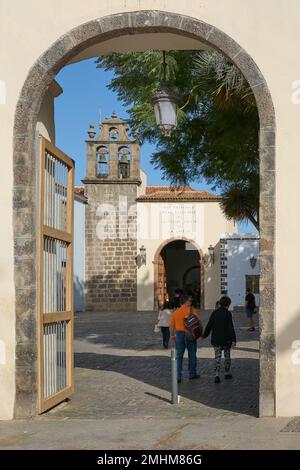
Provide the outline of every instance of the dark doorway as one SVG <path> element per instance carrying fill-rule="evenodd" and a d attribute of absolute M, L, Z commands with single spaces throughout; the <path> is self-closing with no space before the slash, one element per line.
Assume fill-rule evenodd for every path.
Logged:
<path fill-rule="evenodd" d="M 183 293 L 193 295 L 196 306 L 200 307 L 201 303 L 201 284 L 202 286 L 201 279 L 200 266 L 201 260 L 199 252 L 196 246 L 189 242 L 184 240 L 175 240 L 164 246 L 161 252 L 161 257 L 164 263 L 164 279 L 159 279 L 159 284 L 163 284 L 165 287 L 165 299 L 173 301 L 176 289 L 180 289 Z"/>

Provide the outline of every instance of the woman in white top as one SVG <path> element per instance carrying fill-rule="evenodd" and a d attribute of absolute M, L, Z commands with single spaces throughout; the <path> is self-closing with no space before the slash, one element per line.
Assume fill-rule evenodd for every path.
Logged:
<path fill-rule="evenodd" d="M 161 329 L 163 341 L 163 347 L 167 349 L 169 344 L 170 334 L 169 326 L 172 313 L 172 310 L 170 309 L 169 302 L 166 301 L 159 311 L 158 320 L 158 325 Z"/>

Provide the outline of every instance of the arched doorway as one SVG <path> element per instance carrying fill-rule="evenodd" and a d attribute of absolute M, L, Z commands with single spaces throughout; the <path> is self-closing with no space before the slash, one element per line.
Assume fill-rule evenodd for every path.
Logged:
<path fill-rule="evenodd" d="M 184 292 L 193 294 L 199 308 L 204 308 L 205 304 L 204 299 L 204 259 L 202 251 L 198 245 L 193 241 L 186 238 L 172 238 L 162 243 L 156 251 L 154 259 L 154 307 L 155 309 L 166 300 L 173 301 L 175 290 L 179 288 Z M 198 271 L 198 283 L 194 281 L 194 285 L 186 285 L 187 275 L 192 268 Z"/>
<path fill-rule="evenodd" d="M 81 52 L 93 45 L 111 38 L 115 38 L 131 34 L 167 32 L 195 39 L 220 51 L 237 65 L 244 75 L 253 91 L 257 104 L 260 121 L 260 216 L 261 226 L 260 262 L 262 275 L 260 285 L 261 306 L 260 311 L 261 322 L 260 379 L 260 416 L 272 416 L 275 412 L 275 361 L 274 350 L 275 346 L 274 319 L 275 303 L 274 258 L 275 208 L 275 114 L 271 96 L 265 79 L 250 55 L 238 44 L 224 32 L 213 26 L 193 18 L 167 12 L 149 10 L 123 13 L 95 19 L 68 32 L 48 48 L 32 67 L 24 84 L 16 108 L 14 130 L 14 188 L 13 215 L 14 219 L 16 330 L 16 372 L 15 417 L 35 416 L 37 407 L 37 322 L 36 318 L 37 304 L 37 273 L 36 268 L 38 221 L 39 204 L 35 197 L 38 192 L 35 155 L 36 148 L 35 133 L 38 112 L 47 88 L 59 70 Z M 22 201 L 22 208 L 26 213 L 26 220 L 23 220 L 21 238 L 19 222 L 21 217 L 19 213 L 19 201 Z M 17 254 L 24 251 L 26 246 L 26 269 L 24 269 L 24 261 L 19 259 Z"/>

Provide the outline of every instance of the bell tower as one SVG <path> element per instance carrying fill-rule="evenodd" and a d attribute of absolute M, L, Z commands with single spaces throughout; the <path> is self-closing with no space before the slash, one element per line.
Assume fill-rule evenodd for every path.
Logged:
<path fill-rule="evenodd" d="M 88 201 L 86 212 L 85 232 L 86 250 L 86 310 L 136 310 L 137 292 L 137 272 L 136 261 L 137 245 L 136 236 L 137 224 L 136 207 L 137 189 L 141 182 L 140 177 L 140 144 L 136 135 L 131 139 L 128 134 L 129 129 L 126 122 L 113 113 L 111 118 L 106 118 L 99 126 L 99 132 L 97 136 L 93 125 L 91 124 L 88 132 L 86 164 L 86 175 L 83 181 Z"/>

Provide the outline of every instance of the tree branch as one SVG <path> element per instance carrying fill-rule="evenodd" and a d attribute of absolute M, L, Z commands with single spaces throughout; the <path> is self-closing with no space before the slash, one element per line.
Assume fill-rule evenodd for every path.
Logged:
<path fill-rule="evenodd" d="M 258 221 L 249 210 L 246 210 L 245 213 L 246 217 L 248 218 L 258 231 L 259 231 L 259 223 Z"/>

